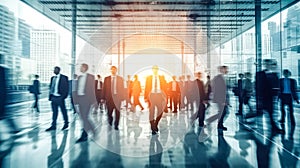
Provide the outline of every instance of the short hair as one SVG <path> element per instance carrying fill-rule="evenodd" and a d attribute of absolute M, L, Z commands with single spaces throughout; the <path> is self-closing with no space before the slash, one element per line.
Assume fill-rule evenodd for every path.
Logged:
<path fill-rule="evenodd" d="M 61 68 L 57 66 L 55 66 L 54 69 L 57 69 L 59 72 L 61 69 Z"/>
<path fill-rule="evenodd" d="M 35 78 L 39 78 L 39 74 L 38 76 L 36 73 Z"/>
<path fill-rule="evenodd" d="M 82 63 L 81 66 L 85 68 L 87 71 L 88 69 L 88 64 L 84 63 Z"/>
<path fill-rule="evenodd" d="M 118 70 L 117 69 L 117 67 L 115 66 L 111 66 L 111 70 L 114 69 Z"/>
<path fill-rule="evenodd" d="M 288 69 L 284 69 L 283 71 L 283 75 L 291 75 L 291 73 Z"/>
<path fill-rule="evenodd" d="M 98 74 L 97 77 L 100 78 L 101 78 L 101 75 Z"/>
<path fill-rule="evenodd" d="M 156 65 L 155 65 L 151 68 L 154 69 L 158 69 L 160 68 Z"/>

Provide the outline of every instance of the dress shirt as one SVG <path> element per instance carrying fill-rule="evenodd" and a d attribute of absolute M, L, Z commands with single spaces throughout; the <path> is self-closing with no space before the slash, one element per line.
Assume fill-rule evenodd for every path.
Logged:
<path fill-rule="evenodd" d="M 286 94 L 291 94 L 290 81 L 290 79 L 288 78 L 284 78 L 283 81 L 283 93 Z"/>
<path fill-rule="evenodd" d="M 58 87 L 60 78 L 60 74 L 57 74 L 55 77 L 56 77 L 56 80 L 54 81 L 55 82 L 51 84 L 54 84 L 54 90 L 53 95 L 56 96 L 60 96 L 60 94 L 58 92 Z M 52 78 L 54 79 L 55 79 L 55 78 Z"/>
<path fill-rule="evenodd" d="M 154 74 L 152 77 L 152 91 L 150 92 L 155 93 L 161 93 L 160 84 L 160 80 L 158 75 L 155 76 Z M 155 88 L 156 85 L 157 88 Z M 157 82 L 156 84 L 154 83 Z"/>
<path fill-rule="evenodd" d="M 83 73 L 78 79 L 78 88 L 77 92 L 79 96 L 84 96 L 85 94 L 85 88 L 87 76 L 87 73 Z"/>
<path fill-rule="evenodd" d="M 111 81 L 112 87 L 113 91 L 112 89 L 113 93 L 113 94 L 117 94 L 117 77 L 115 76 L 111 76 Z"/>

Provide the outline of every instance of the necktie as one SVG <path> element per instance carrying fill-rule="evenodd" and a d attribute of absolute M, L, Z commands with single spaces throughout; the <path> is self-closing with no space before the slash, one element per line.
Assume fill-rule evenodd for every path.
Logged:
<path fill-rule="evenodd" d="M 157 85 L 157 77 L 155 77 L 154 86 L 154 92 L 157 93 L 157 88 L 158 90 Z"/>
<path fill-rule="evenodd" d="M 51 86 L 51 90 L 50 93 L 53 94 L 55 90 L 55 88 L 57 76 L 54 76 L 52 82 Z"/>

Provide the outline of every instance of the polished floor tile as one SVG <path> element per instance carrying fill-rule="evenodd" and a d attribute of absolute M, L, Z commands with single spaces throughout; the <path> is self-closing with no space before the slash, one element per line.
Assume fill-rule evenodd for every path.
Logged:
<path fill-rule="evenodd" d="M 45 99 L 41 101 L 41 113 L 37 114 L 31 111 L 30 102 L 12 105 L 8 109 L 10 113 L 14 112 L 13 118 L 22 130 L 17 134 L 11 134 L 6 122 L 0 121 L 1 132 L 0 137 L 0 167 L 30 167 L 34 168 L 49 167 L 112 167 L 141 167 L 145 168 L 152 167 L 270 167 L 300 167 L 299 157 L 300 153 L 300 121 L 299 106 L 295 106 L 295 116 L 297 124 L 294 130 L 285 124 L 286 135 L 272 134 L 269 127 L 267 115 L 246 120 L 235 116 L 236 106 L 236 100 L 232 97 L 230 112 L 224 124 L 228 128 L 228 132 L 217 130 L 215 121 L 203 128 L 197 127 L 197 121 L 193 124 L 190 119 L 192 115 L 192 111 L 181 111 L 177 114 L 165 112 L 159 126 L 159 135 L 151 135 L 150 125 L 147 119 L 149 114 L 148 110 L 140 111 L 133 113 L 122 110 L 119 132 L 108 126 L 106 114 L 99 112 L 91 115 L 91 119 L 97 127 L 98 137 L 89 137 L 88 141 L 75 144 L 81 133 L 81 120 L 69 110 L 70 127 L 64 131 L 59 130 L 63 125 L 62 117 L 59 113 L 57 131 L 44 132 L 50 126 L 52 113 L 50 109 L 50 103 Z M 206 117 L 213 116 L 216 112 L 214 104 L 207 112 Z"/>

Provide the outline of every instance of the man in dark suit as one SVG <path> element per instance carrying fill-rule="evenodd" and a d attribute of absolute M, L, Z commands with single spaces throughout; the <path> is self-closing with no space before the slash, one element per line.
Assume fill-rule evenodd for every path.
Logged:
<path fill-rule="evenodd" d="M 156 65 L 152 67 L 153 75 L 147 77 L 146 80 L 144 99 L 149 105 L 149 119 L 151 126 L 152 133 L 153 135 L 157 134 L 158 130 L 158 124 L 162 116 L 164 108 L 165 108 L 167 102 L 166 101 L 166 82 L 163 76 L 159 76 L 158 73 L 159 68 Z M 154 115 L 155 117 L 155 106 L 157 109 L 157 114 L 155 119 Z"/>
<path fill-rule="evenodd" d="M 258 115 L 262 115 L 262 110 L 266 110 L 267 111 L 269 115 L 272 128 L 272 131 L 279 133 L 284 133 L 284 130 L 280 129 L 276 124 L 274 120 L 273 114 L 274 112 L 274 106 L 273 102 L 276 97 L 277 95 L 278 97 L 279 83 L 279 79 L 276 73 L 272 71 L 276 68 L 277 64 L 276 60 L 269 59 L 265 59 L 264 61 L 265 69 L 256 73 L 256 86 L 257 106 L 257 111 Z"/>
<path fill-rule="evenodd" d="M 238 92 L 239 108 L 237 113 L 235 114 L 238 115 L 242 115 L 243 107 L 243 94 L 244 96 L 243 91 L 243 82 L 244 74 L 240 73 L 239 75 L 238 84 L 237 88 Z"/>
<path fill-rule="evenodd" d="M 95 113 L 97 113 L 97 109 L 100 107 L 101 109 L 101 99 L 102 97 L 103 83 L 100 75 L 98 73 L 97 78 L 95 81 L 95 93 L 97 102 L 97 106 L 94 108 L 96 108 L 94 112 Z"/>
<path fill-rule="evenodd" d="M 199 126 L 202 127 L 204 126 L 205 112 L 205 105 L 204 105 L 208 98 L 207 99 L 206 93 L 204 88 L 204 84 L 202 80 L 200 80 L 202 76 L 202 73 L 201 72 L 197 72 L 196 74 L 195 72 L 196 77 L 197 77 L 195 81 L 196 83 L 197 88 L 199 97 L 199 103 L 198 110 L 197 114 L 199 119 Z"/>
<path fill-rule="evenodd" d="M 176 76 L 172 76 L 173 81 L 169 82 L 168 86 L 170 94 L 170 107 L 173 112 L 173 113 L 177 113 L 178 112 L 177 108 L 178 110 L 178 105 L 180 93 L 180 89 L 179 82 L 176 81 Z M 172 109 L 173 107 L 173 111 Z"/>
<path fill-rule="evenodd" d="M 294 112 L 293 105 L 293 100 L 294 100 L 299 104 L 298 96 L 297 95 L 296 91 L 297 87 L 297 83 L 295 79 L 290 78 L 291 74 L 291 73 L 289 70 L 285 69 L 284 71 L 283 69 L 283 74 L 284 78 L 281 78 L 280 81 L 280 91 L 281 107 L 281 111 L 282 113 L 280 122 L 283 123 L 285 122 L 285 113 L 286 115 L 285 109 L 285 105 L 289 106 L 291 125 L 294 126 L 295 126 L 295 120 L 293 112 Z"/>
<path fill-rule="evenodd" d="M 115 129 L 115 130 L 119 130 L 118 126 L 119 126 L 120 113 L 121 103 L 124 100 L 125 96 L 124 81 L 122 77 L 117 75 L 117 68 L 116 66 L 112 66 L 111 69 L 111 76 L 109 76 L 105 77 L 104 81 L 103 92 L 103 98 L 106 102 L 108 114 L 108 121 L 110 126 L 112 126 L 113 119 L 112 114 L 114 109 L 115 111 L 115 116 L 116 116 L 114 125 Z"/>
<path fill-rule="evenodd" d="M 56 130 L 56 123 L 58 115 L 58 107 L 60 107 L 63 117 L 64 121 L 64 125 L 62 129 L 62 130 L 66 130 L 64 129 L 68 128 L 68 117 L 66 108 L 65 103 L 65 99 L 67 98 L 69 89 L 68 81 L 68 77 L 64 75 L 60 74 L 60 67 L 56 66 L 55 68 L 54 66 L 54 72 L 55 76 L 51 77 L 50 87 L 49 100 L 51 101 L 51 105 L 53 113 L 52 118 L 52 126 L 45 130 L 47 131 Z"/>
<path fill-rule="evenodd" d="M 95 90 L 94 83 L 94 75 L 87 73 L 88 68 L 88 64 L 82 63 L 84 64 L 81 64 L 80 70 L 82 73 L 78 78 L 78 83 L 76 91 L 77 95 L 76 98 L 77 98 L 76 102 L 78 102 L 79 108 L 79 109 L 78 113 L 82 121 L 83 127 L 82 135 L 81 136 L 76 142 L 82 142 L 87 140 L 89 131 L 93 133 L 94 137 L 96 134 L 95 127 L 89 119 L 90 110 L 93 104 L 96 103 Z"/>
<path fill-rule="evenodd" d="M 33 105 L 33 108 L 37 109 L 36 110 L 36 112 L 40 112 L 38 104 L 39 98 L 39 94 L 41 94 L 40 91 L 40 83 L 38 79 L 39 77 L 39 75 L 35 75 L 35 80 L 33 82 L 33 86 L 32 84 L 33 88 L 32 92 L 34 95 L 35 101 Z"/>

